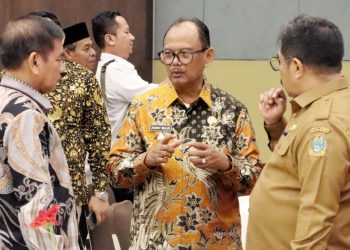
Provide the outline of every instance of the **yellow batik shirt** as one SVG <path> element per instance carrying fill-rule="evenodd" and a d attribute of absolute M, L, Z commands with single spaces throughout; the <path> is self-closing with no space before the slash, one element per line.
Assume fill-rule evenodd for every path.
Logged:
<path fill-rule="evenodd" d="M 48 99 L 51 101 L 53 108 L 49 114 L 49 117 L 56 129 L 62 141 L 62 145 L 66 156 L 72 180 L 72 184 L 74 192 L 78 205 L 87 204 L 88 191 L 87 187 L 85 171 L 85 161 L 87 153 L 89 154 L 88 162 L 92 173 L 92 183 L 94 191 L 106 191 L 108 183 L 105 171 L 110 145 L 110 128 L 107 114 L 100 87 L 97 82 L 93 73 L 86 68 L 76 63 L 66 60 L 65 65 L 66 69 L 65 74 L 57 83 L 56 90 L 47 94 Z"/>
<path fill-rule="evenodd" d="M 241 231 L 238 198 L 238 193 L 249 194 L 253 187 L 262 169 L 258 156 L 254 133 L 246 107 L 224 91 L 205 83 L 198 99 L 187 108 L 181 101 L 171 83 L 167 83 L 138 97 L 133 101 L 121 127 L 115 144 L 111 151 L 107 170 L 110 174 L 114 185 L 124 188 L 129 187 L 135 187 L 135 194 L 133 215 L 131 229 L 131 249 L 241 249 L 240 235 Z M 192 140 L 205 143 L 225 153 L 231 157 L 233 166 L 230 171 L 223 173 L 196 168 L 189 160 L 187 142 Z M 144 165 L 144 159 L 147 151 L 158 143 L 159 135 L 171 132 L 183 141 L 166 164 L 152 170 Z"/>

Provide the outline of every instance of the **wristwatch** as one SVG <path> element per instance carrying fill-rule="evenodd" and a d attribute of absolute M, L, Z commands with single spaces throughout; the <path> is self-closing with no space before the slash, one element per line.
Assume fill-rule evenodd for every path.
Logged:
<path fill-rule="evenodd" d="M 99 199 L 103 201 L 107 201 L 108 199 L 108 192 L 104 191 L 105 192 L 95 192 L 94 196 Z"/>

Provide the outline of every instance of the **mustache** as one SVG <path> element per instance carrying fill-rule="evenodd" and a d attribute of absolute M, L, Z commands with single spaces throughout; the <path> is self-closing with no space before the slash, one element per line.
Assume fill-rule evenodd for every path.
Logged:
<path fill-rule="evenodd" d="M 179 68 L 173 68 L 175 69 L 170 69 L 170 72 L 173 73 L 184 73 L 185 71 Z"/>

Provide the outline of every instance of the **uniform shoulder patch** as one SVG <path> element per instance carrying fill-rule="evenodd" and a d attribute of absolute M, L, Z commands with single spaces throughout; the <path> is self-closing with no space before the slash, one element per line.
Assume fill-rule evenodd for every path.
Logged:
<path fill-rule="evenodd" d="M 317 135 L 314 137 L 315 138 L 311 140 L 309 148 L 309 155 L 314 156 L 319 156 L 317 157 L 323 156 L 326 154 L 327 146 L 328 148 L 327 140 L 321 135 Z"/>

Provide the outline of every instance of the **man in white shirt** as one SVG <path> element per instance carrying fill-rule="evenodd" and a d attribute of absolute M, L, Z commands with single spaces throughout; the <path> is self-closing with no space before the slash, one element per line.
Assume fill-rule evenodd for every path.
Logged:
<path fill-rule="evenodd" d="M 101 50 L 101 57 L 97 67 L 96 76 L 101 85 L 106 101 L 106 106 L 111 126 L 112 137 L 111 140 L 111 146 L 115 140 L 118 130 L 122 122 L 124 115 L 131 100 L 142 93 L 158 86 L 157 84 L 150 84 L 142 79 L 138 74 L 133 64 L 127 61 L 133 51 L 133 43 L 135 38 L 131 33 L 127 21 L 123 18 L 119 12 L 109 11 L 104 11 L 95 16 L 92 21 L 93 35 L 96 43 Z M 102 79 L 106 79 L 101 81 L 101 69 L 106 72 L 102 74 Z"/>

